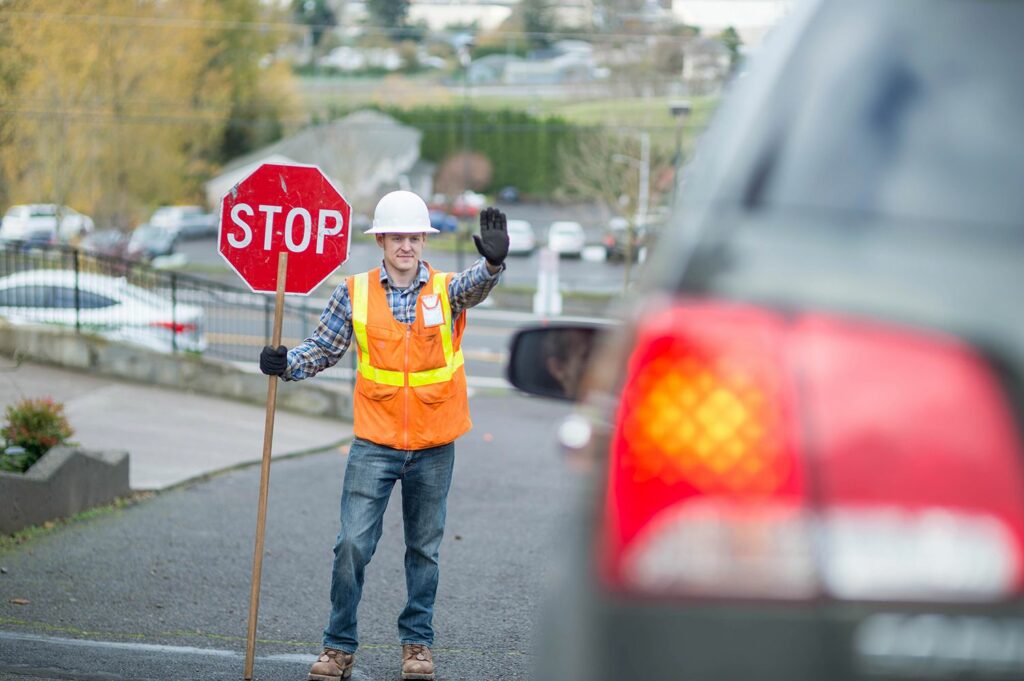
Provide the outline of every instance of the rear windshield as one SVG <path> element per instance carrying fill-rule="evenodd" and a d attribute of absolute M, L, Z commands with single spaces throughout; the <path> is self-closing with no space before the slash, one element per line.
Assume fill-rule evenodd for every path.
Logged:
<path fill-rule="evenodd" d="M 743 196 L 747 208 L 769 207 L 804 212 L 848 213 L 850 217 L 923 224 L 931 228 L 969 224 L 1003 236 L 1024 233 L 1024 77 L 1020 74 L 1024 47 L 1024 2 L 1004 1 L 895 2 L 888 0 L 831 3 L 806 37 L 775 96 L 785 114 L 774 121 L 779 131 L 761 157 Z"/>

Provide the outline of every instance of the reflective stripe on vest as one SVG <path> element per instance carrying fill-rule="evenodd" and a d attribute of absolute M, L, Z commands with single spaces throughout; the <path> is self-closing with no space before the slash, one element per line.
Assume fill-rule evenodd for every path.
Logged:
<path fill-rule="evenodd" d="M 401 387 L 405 386 L 405 373 L 398 371 L 381 369 L 374 366 L 370 353 L 366 330 L 366 324 L 368 316 L 368 272 L 354 275 L 353 288 L 352 313 L 353 330 L 359 347 L 358 368 L 359 374 L 368 380 L 382 384 Z M 455 352 L 453 346 L 451 309 L 446 282 L 446 273 L 435 273 L 432 282 L 433 292 L 439 296 L 446 321 L 440 328 L 440 332 L 446 365 L 440 368 L 408 373 L 408 386 L 421 386 L 439 383 L 451 380 L 455 373 L 464 363 L 464 358 L 461 348 Z"/>

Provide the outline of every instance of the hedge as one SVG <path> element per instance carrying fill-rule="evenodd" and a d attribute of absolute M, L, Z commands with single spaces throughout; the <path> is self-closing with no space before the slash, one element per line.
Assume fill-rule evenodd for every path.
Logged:
<path fill-rule="evenodd" d="M 576 136 L 586 129 L 569 123 L 560 117 L 539 118 L 523 111 L 513 109 L 485 110 L 468 107 L 418 107 L 407 109 L 380 107 L 379 110 L 422 132 L 421 157 L 439 164 L 450 155 L 464 150 L 463 131 L 467 116 L 469 129 L 469 148 L 487 156 L 493 164 L 492 190 L 509 185 L 517 186 L 522 193 L 545 198 L 560 184 L 561 172 L 558 149 L 566 142 L 575 143 Z"/>

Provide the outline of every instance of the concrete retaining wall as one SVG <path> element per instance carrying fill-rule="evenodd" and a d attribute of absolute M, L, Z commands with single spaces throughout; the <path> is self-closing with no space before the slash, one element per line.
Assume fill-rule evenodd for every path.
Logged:
<path fill-rule="evenodd" d="M 171 354 L 161 353 L 58 327 L 12 325 L 0 320 L 0 354 L 11 356 L 17 355 L 36 362 L 81 370 L 110 377 L 258 404 L 266 404 L 268 377 L 256 372 L 246 372 L 230 363 L 185 353 Z M 291 383 L 279 382 L 277 402 L 278 408 L 316 416 L 332 417 L 351 422 L 352 411 L 351 393 L 347 384 L 308 381 Z M 252 365 L 256 366 L 256 354 L 254 350 Z"/>
<path fill-rule="evenodd" d="M 32 525 L 37 525 L 53 519 L 70 516 L 98 505 L 104 504 L 129 493 L 129 456 L 127 452 L 97 452 L 57 446 L 41 457 L 24 475 L 0 471 L 0 534 L 10 534 Z"/>

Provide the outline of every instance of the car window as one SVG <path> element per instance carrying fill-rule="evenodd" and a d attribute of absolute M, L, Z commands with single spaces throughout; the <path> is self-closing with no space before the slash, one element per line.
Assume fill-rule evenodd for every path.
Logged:
<path fill-rule="evenodd" d="M 78 305 L 79 309 L 96 309 L 110 307 L 116 305 L 117 301 L 109 297 L 85 290 L 79 290 Z M 52 306 L 57 308 L 74 309 L 76 304 L 75 299 L 75 290 L 71 287 L 53 287 L 53 302 Z"/>
<path fill-rule="evenodd" d="M 41 308 L 52 307 L 52 287 L 33 285 L 21 285 L 0 290 L 0 307 L 21 308 Z"/>
<path fill-rule="evenodd" d="M 1024 2 L 951 2 L 932 12 L 930 3 L 867 0 L 885 10 L 886 22 L 874 21 L 861 3 L 833 3 L 820 20 L 826 24 L 811 32 L 795 56 L 777 96 L 790 109 L 776 120 L 779 131 L 753 170 L 744 197 L 746 207 L 848 213 L 853 217 L 888 218 L 892 224 L 919 224 L 933 230 L 969 224 L 1003 236 L 1024 232 L 1024 125 L 1024 78 L 1019 77 L 1020 37 L 1024 32 Z"/>

